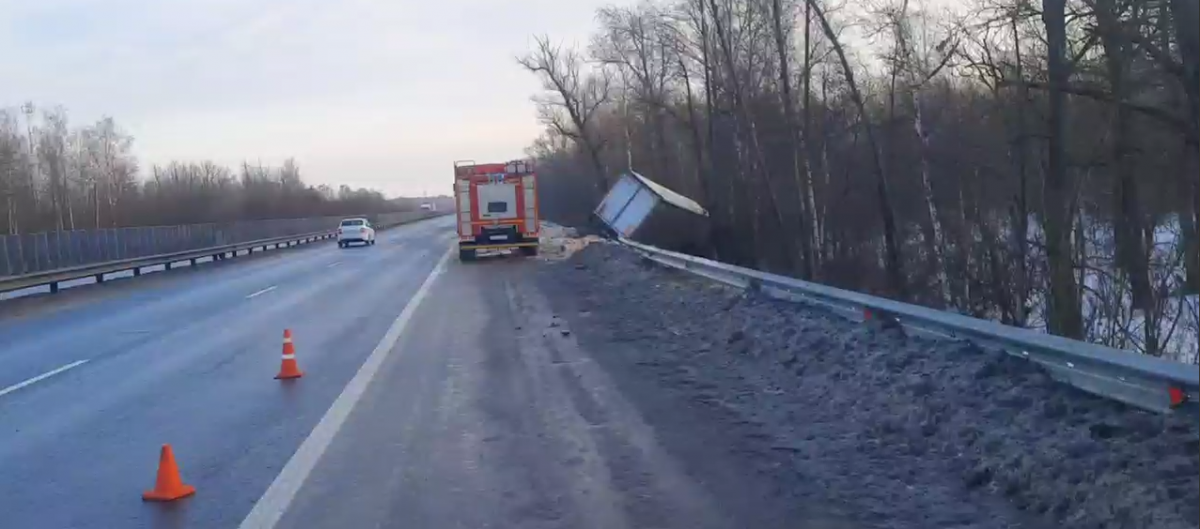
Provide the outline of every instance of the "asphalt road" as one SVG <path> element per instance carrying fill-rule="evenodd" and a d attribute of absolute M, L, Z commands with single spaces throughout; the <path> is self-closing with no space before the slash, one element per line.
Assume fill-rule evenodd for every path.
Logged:
<path fill-rule="evenodd" d="M 0 302 L 0 505 L 0 528 L 237 527 L 365 360 L 449 247 L 453 223 L 444 217 L 382 232 L 377 246 L 340 250 L 330 243 L 267 252 L 262 255 L 63 291 L 59 294 Z M 142 503 L 139 495 L 153 484 L 161 444 L 172 444 L 186 481 L 199 489 L 195 497 L 168 505 Z M 280 365 L 282 330 L 292 329 L 303 378 L 288 384 L 272 379 Z M 66 366 L 73 367 L 23 387 L 7 389 Z"/>
<path fill-rule="evenodd" d="M 800 513 L 797 505 L 754 469 L 762 463 L 684 394 L 671 397 L 633 365 L 618 369 L 601 361 L 617 350 L 606 342 L 579 342 L 593 330 L 585 313 L 562 308 L 561 293 L 537 282 L 538 263 L 517 257 L 463 264 L 451 257 L 451 220 L 439 219 L 390 230 L 375 247 L 340 250 L 330 243 L 66 291 L 0 305 L 0 528 L 596 528 L 844 528 Z M 196 487 L 197 495 L 168 504 L 142 503 L 141 492 L 152 487 L 161 444 L 172 443 L 185 482 Z M 276 381 L 283 329 L 292 329 L 303 379 Z M 5 389 L 66 366 L 72 367 L 15 390 Z"/>
<path fill-rule="evenodd" d="M 277 527 L 468 528 L 678 528 L 739 527 L 719 506 L 721 498 L 714 497 L 685 473 L 676 459 L 659 445 L 654 431 L 585 350 L 575 340 L 567 321 L 557 316 L 529 277 L 531 264 L 515 259 L 464 265 L 451 261 L 375 378 L 290 503 Z"/>

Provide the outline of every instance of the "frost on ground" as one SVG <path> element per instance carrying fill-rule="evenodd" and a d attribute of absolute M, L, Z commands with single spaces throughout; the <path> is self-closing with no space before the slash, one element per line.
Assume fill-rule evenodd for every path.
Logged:
<path fill-rule="evenodd" d="M 1200 434 L 1194 422 L 1144 413 L 1057 384 L 1033 364 L 961 343 L 909 337 L 847 321 L 812 308 L 742 293 L 677 271 L 664 269 L 619 246 L 593 243 L 566 261 L 545 264 L 540 280 L 561 304 L 573 303 L 592 325 L 606 329 L 592 349 L 610 352 L 597 361 L 632 365 L 665 393 L 682 393 L 711 410 L 712 428 L 742 432 L 743 445 L 728 449 L 757 454 L 765 463 L 760 470 L 795 500 L 823 506 L 857 526 L 922 529 L 1028 527 L 1185 529 L 1200 526 Z"/>

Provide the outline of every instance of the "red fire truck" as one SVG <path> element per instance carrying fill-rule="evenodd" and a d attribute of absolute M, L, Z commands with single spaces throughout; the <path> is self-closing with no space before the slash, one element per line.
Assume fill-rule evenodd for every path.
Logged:
<path fill-rule="evenodd" d="M 472 161 L 459 161 L 454 163 L 460 260 L 473 260 L 479 251 L 510 249 L 519 248 L 524 255 L 537 255 L 540 228 L 534 167 L 532 160 L 517 160 L 504 163 L 477 164 Z"/>

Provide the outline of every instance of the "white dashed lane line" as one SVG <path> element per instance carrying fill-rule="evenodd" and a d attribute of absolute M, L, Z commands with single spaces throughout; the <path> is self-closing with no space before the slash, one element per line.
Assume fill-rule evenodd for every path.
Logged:
<path fill-rule="evenodd" d="M 263 289 L 246 296 L 246 299 L 251 299 L 256 297 L 268 293 L 278 288 L 274 285 Z"/>
<path fill-rule="evenodd" d="M 51 377 L 89 362 L 86 359 L 73 362 L 24 381 L 0 390 L 0 397 L 21 389 Z"/>

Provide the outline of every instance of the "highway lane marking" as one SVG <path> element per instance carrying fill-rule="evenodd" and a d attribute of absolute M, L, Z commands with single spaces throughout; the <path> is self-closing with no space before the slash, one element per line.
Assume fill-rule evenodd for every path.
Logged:
<path fill-rule="evenodd" d="M 427 295 L 433 283 L 443 272 L 446 263 L 451 254 L 451 247 L 440 259 L 364 363 L 336 399 L 309 435 L 301 444 L 240 525 L 238 529 L 272 529 L 286 512 L 292 501 L 358 402 L 403 333 L 416 309 Z"/>
<path fill-rule="evenodd" d="M 341 261 L 335 261 L 337 262 L 330 263 L 330 264 L 325 267 L 327 268 L 332 268 L 337 266 L 341 264 Z"/>
<path fill-rule="evenodd" d="M 0 390 L 0 398 L 8 394 L 33 384 L 69 370 L 84 364 L 90 361 L 85 359 L 70 363 L 19 383 Z"/>
<path fill-rule="evenodd" d="M 276 284 L 272 286 L 268 287 L 248 295 L 245 299 L 251 299 L 261 295 L 272 291 L 278 288 Z"/>

